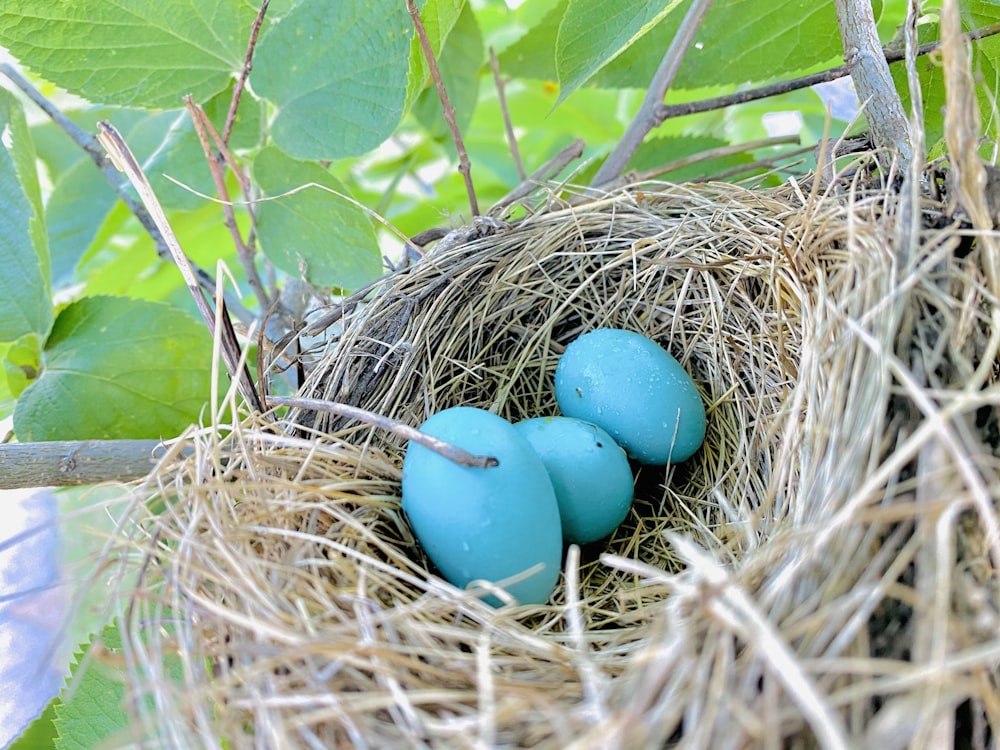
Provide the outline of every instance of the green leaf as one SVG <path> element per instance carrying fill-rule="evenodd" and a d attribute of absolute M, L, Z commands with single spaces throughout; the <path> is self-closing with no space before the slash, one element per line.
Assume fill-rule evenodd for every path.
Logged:
<path fill-rule="evenodd" d="M 3 358 L 3 365 L 6 376 L 7 386 L 12 397 L 16 398 L 40 375 L 42 358 L 39 338 L 34 334 L 27 334 L 8 346 Z"/>
<path fill-rule="evenodd" d="M 440 55 L 446 40 L 457 22 L 463 10 L 467 5 L 467 0 L 426 0 L 424 4 L 418 3 L 421 19 L 436 60 L 440 61 Z M 409 57 L 409 69 L 405 110 L 409 108 L 421 91 L 425 89 L 430 81 L 430 71 L 419 38 L 414 33 L 411 38 Z"/>
<path fill-rule="evenodd" d="M 483 40 L 472 8 L 467 6 L 449 36 L 438 61 L 446 91 L 456 112 L 456 120 L 460 132 L 465 132 L 471 119 L 478 99 L 479 89 L 479 76 L 484 57 Z M 414 115 L 435 139 L 449 137 L 450 131 L 444 118 L 439 95 L 433 83 L 421 93 L 414 106 Z"/>
<path fill-rule="evenodd" d="M 383 270 L 375 234 L 367 213 L 329 190 L 346 195 L 346 188 L 324 169 L 316 165 L 290 159 L 275 147 L 267 147 L 256 157 L 253 167 L 254 178 L 262 191 L 274 199 L 261 201 L 257 206 L 257 227 L 262 250 L 277 267 L 295 277 L 303 276 L 313 285 L 350 290 L 362 286 L 377 277 Z"/>
<path fill-rule="evenodd" d="M 1000 76 L 1000 37 L 991 36 L 979 40 L 972 45 L 972 61 L 973 69 L 980 81 L 976 89 L 977 98 L 979 102 L 984 132 L 983 157 L 989 158 L 992 138 L 998 127 L 993 109 L 996 99 L 996 82 Z M 943 112 L 947 102 L 944 73 L 937 58 L 931 54 L 916 59 L 916 67 L 921 83 L 924 111 L 924 128 L 927 148 L 935 153 L 944 153 L 943 139 L 945 130 Z M 972 0 L 966 9 L 965 26 L 980 27 L 1000 21 L 1000 4 L 983 0 Z M 904 63 L 897 63 L 890 66 L 890 71 L 905 108 L 909 113 L 911 102 Z M 935 18 L 918 26 L 918 37 L 921 44 L 940 39 L 939 26 Z"/>
<path fill-rule="evenodd" d="M 671 0 L 651 3 L 646 0 L 570 0 L 559 29 L 556 47 L 556 66 L 561 89 L 559 103 L 591 78 L 597 71 L 616 58 L 648 32 L 680 4 L 681 0 Z"/>
<path fill-rule="evenodd" d="M 14 430 L 20 441 L 172 437 L 196 420 L 210 393 L 211 363 L 211 341 L 203 325 L 185 313 L 162 303 L 114 297 L 86 297 L 67 306 L 58 316 L 44 350 L 42 374 L 21 395 L 14 413 Z"/>
<path fill-rule="evenodd" d="M 826 0 L 716 0 L 708 12 L 692 46 L 688 51 L 672 87 L 680 89 L 771 80 L 812 69 L 843 57 L 834 4 Z M 600 71 L 593 80 L 594 85 L 610 88 L 646 88 L 653 76 L 676 32 L 682 18 L 684 8 L 670 14 L 652 30 Z"/>
<path fill-rule="evenodd" d="M 717 138 L 693 136 L 657 138 L 649 139 L 641 145 L 629 164 L 628 169 L 641 172 L 658 168 L 664 165 L 680 161 L 685 157 L 694 156 L 727 145 L 726 141 Z M 747 151 L 727 156 L 700 161 L 663 173 L 662 179 L 679 182 L 708 177 L 727 169 L 752 162 L 753 158 Z"/>
<path fill-rule="evenodd" d="M 334 159 L 363 154 L 383 142 L 392 132 L 401 118 L 406 94 L 411 22 L 404 4 L 395 0 L 377 0 L 367 3 L 332 0 L 302 0 L 262 37 L 256 51 L 251 81 L 254 92 L 276 104 L 278 111 L 272 125 L 272 136 L 276 144 L 293 157 L 303 159 Z"/>
<path fill-rule="evenodd" d="M 0 149 L 0 230 L 0 261 L 3 269 L 0 273 L 0 342 L 9 342 L 28 334 L 46 335 L 53 323 L 50 295 L 50 266 L 34 147 L 20 102 L 8 90 L 0 89 L 0 133 L 3 137 Z"/>
<path fill-rule="evenodd" d="M 67 685 L 55 700 L 53 725 L 56 732 L 55 750 L 93 750 L 104 745 L 106 741 L 129 728 L 129 718 L 124 708 L 125 690 L 124 672 L 112 666 L 112 659 L 103 658 L 99 651 L 120 657 L 122 648 L 121 637 L 115 624 L 104 629 L 100 637 L 94 636 L 89 644 L 82 644 L 73 663 Z"/>
<path fill-rule="evenodd" d="M 0 3 L 0 43 L 25 65 L 44 78 L 91 101 L 149 108 L 178 107 L 183 96 L 190 93 L 196 101 L 203 102 L 227 87 L 233 73 L 241 67 L 256 8 L 243 0 L 219 0 L 207 3 L 196 0 L 72 0 L 33 0 L 27 13 L 23 3 Z"/>
<path fill-rule="evenodd" d="M 500 68 L 504 74 L 516 77 L 531 78 L 552 81 L 558 80 L 559 75 L 556 68 L 555 51 L 561 22 L 567 11 L 570 0 L 560 0 L 558 4 L 553 8 L 521 38 L 506 49 L 499 57 Z"/>
<path fill-rule="evenodd" d="M 40 750 L 53 747 L 57 737 L 54 724 L 54 720 L 56 716 L 55 709 L 59 698 L 53 698 L 46 706 L 40 715 L 35 718 L 5 750 Z"/>

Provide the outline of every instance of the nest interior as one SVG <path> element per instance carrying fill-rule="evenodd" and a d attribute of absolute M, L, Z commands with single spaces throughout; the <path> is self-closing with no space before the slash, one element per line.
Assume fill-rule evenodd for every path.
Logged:
<path fill-rule="evenodd" d="M 1000 726 L 997 482 L 996 297 L 981 269 L 988 245 L 926 200 L 917 239 L 901 247 L 896 193 L 817 183 L 754 191 L 728 185 L 644 185 L 575 206 L 555 205 L 513 223 L 470 232 L 345 303 L 300 394 L 365 408 L 413 425 L 449 405 L 480 406 L 512 420 L 558 413 L 551 384 L 556 363 L 566 344 L 586 330 L 609 325 L 645 333 L 669 350 L 696 380 L 709 412 L 705 447 L 681 466 L 638 468 L 633 511 L 610 539 L 568 553 L 558 589 L 546 606 L 493 608 L 435 577 L 398 508 L 404 442 L 383 430 L 320 412 L 295 411 L 279 429 L 256 419 L 192 436 L 193 456 L 165 466 L 132 497 L 127 559 L 145 561 L 122 614 L 139 726 L 172 746 L 288 747 L 628 747 L 865 746 L 900 747 L 953 734 L 985 747 Z M 149 514 L 149 496 L 168 499 L 163 511 Z"/>

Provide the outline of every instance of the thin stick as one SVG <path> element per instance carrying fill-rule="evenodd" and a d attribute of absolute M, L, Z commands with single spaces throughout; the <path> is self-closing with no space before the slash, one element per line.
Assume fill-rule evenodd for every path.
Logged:
<path fill-rule="evenodd" d="M 653 128 L 660 124 L 657 120 L 657 111 L 682 62 L 685 55 L 713 0 L 694 0 L 676 33 L 661 63 L 652 80 L 637 114 L 618 143 L 601 166 L 590 184 L 597 185 L 608 183 L 620 176 L 646 136 Z"/>
<path fill-rule="evenodd" d="M 494 215 L 500 210 L 529 195 L 537 189 L 539 185 L 555 177 L 571 162 L 581 157 L 585 144 L 583 140 L 577 139 L 553 157 L 519 184 L 516 188 L 502 198 L 490 209 L 489 214 Z"/>
<path fill-rule="evenodd" d="M 375 426 L 399 437 L 419 444 L 460 465 L 473 468 L 491 468 L 499 465 L 499 460 L 491 456 L 477 456 L 459 447 L 438 439 L 401 422 L 355 406 L 322 400 L 306 398 L 267 396 L 268 403 L 272 405 L 280 405 L 309 410 L 327 412 Z"/>
<path fill-rule="evenodd" d="M 252 59 L 258 35 L 269 5 L 270 0 L 263 0 L 253 23 L 243 65 L 239 76 L 234 86 L 233 94 L 222 134 L 222 142 L 228 145 L 234 125 L 242 92 L 252 68 Z"/>
<path fill-rule="evenodd" d="M 426 59 L 442 105 L 444 117 L 451 131 L 458 155 L 459 161 L 458 170 L 463 176 L 467 190 L 472 217 L 480 216 L 478 203 L 471 176 L 471 164 L 456 121 L 454 108 L 447 93 L 431 46 L 414 0 L 406 0 L 407 7 L 412 19 L 424 55 Z"/>
<path fill-rule="evenodd" d="M 504 123 L 507 140 L 518 176 L 521 181 L 526 180 L 526 174 L 521 157 L 518 144 L 506 100 L 505 91 L 505 83 L 501 75 L 498 60 L 494 48 L 489 46 L 490 63 L 498 96 L 499 103 Z"/>
<path fill-rule="evenodd" d="M 271 301 L 264 287 L 256 268 L 252 251 L 242 239 L 223 174 L 208 139 L 206 124 L 209 120 L 201 107 L 195 103 L 190 95 L 183 98 L 192 120 L 220 199 L 225 219 L 224 223 L 231 235 L 249 284 L 255 295 L 262 310 L 269 309 Z"/>
<path fill-rule="evenodd" d="M 657 119 L 660 124 L 668 119 L 709 111 L 713 111 L 811 87 L 818 84 L 840 79 L 850 74 L 850 68 L 847 64 L 811 74 L 730 94 L 692 102 L 668 105 L 662 104 L 657 108 Z M 989 37 L 1000 33 L 1000 22 L 967 32 L 963 36 L 971 41 Z M 891 64 L 905 60 L 906 51 L 883 46 L 887 62 Z M 921 45 L 917 51 L 917 56 L 924 56 L 938 49 L 942 44 L 938 41 Z"/>
<path fill-rule="evenodd" d="M 10 80 L 55 123 L 90 157 L 118 198 L 122 200 L 154 241 L 155 251 L 160 258 L 173 262 L 171 253 L 155 222 L 143 205 L 124 189 L 125 183 L 95 136 L 83 130 L 74 123 L 44 96 L 9 63 L 1 63 L 0 71 Z M 232 296 L 227 294 L 227 304 L 242 322 L 248 325 L 253 321 L 253 315 Z M 209 273 L 197 265 L 192 264 L 199 284 L 211 294 L 215 293 L 215 281 Z"/>
<path fill-rule="evenodd" d="M 114 165 L 124 173 L 135 188 L 161 233 L 210 333 L 215 336 L 215 316 L 198 282 L 191 263 L 182 249 L 140 165 L 120 134 L 110 122 L 102 121 L 97 124 L 100 132 L 98 139 L 107 151 Z M 263 404 L 245 365 L 240 366 L 241 358 L 240 348 L 228 314 L 224 308 L 220 317 L 223 323 L 222 351 L 231 378 L 237 381 L 246 400 L 257 412 L 264 412 Z"/>

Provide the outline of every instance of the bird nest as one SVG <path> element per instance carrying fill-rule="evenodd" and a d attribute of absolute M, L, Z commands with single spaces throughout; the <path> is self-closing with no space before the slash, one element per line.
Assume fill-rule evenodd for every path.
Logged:
<path fill-rule="evenodd" d="M 400 472 L 406 443 L 379 427 L 319 411 L 293 410 L 277 425 L 256 417 L 187 437 L 192 454 L 163 464 L 134 494 L 122 549 L 142 566 L 129 583 L 121 614 L 134 706 L 141 730 L 174 747 L 660 747 L 675 741 L 691 748 L 928 746 L 958 734 L 983 747 L 1000 729 L 997 497 L 998 479 L 997 299 L 982 275 L 984 245 L 933 201 L 923 200 L 917 241 L 900 242 L 900 197 L 891 190 L 818 182 L 761 191 L 722 185 L 646 185 L 577 204 L 555 202 L 514 222 L 481 224 L 443 239 L 419 260 L 328 312 L 310 332 L 325 328 L 329 338 L 298 395 L 358 406 L 413 426 L 455 404 L 482 407 L 511 420 L 558 413 L 551 383 L 559 354 L 579 334 L 602 325 L 638 331 L 662 344 L 692 375 L 708 409 L 707 439 L 699 453 L 679 466 L 637 468 L 635 503 L 623 525 L 605 541 L 567 551 L 558 587 L 546 605 L 494 607 L 440 579 L 418 546 L 400 509 Z"/>

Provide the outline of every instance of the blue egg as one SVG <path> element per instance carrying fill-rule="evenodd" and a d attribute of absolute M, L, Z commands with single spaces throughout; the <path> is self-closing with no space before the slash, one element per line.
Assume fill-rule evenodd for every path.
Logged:
<path fill-rule="evenodd" d="M 628 330 L 601 328 L 585 333 L 569 344 L 558 362 L 555 377 L 555 391 L 558 404 L 564 415 L 593 423 L 603 428 L 634 458 L 645 464 L 659 465 L 684 461 L 697 451 L 705 438 L 706 420 L 704 405 L 694 382 L 676 360 L 655 342 L 640 334 Z"/>
<path fill-rule="evenodd" d="M 584 544 L 598 540 L 612 533 L 626 517 L 633 500 L 633 476 L 626 454 L 607 432 L 593 424 L 569 417 L 541 417 L 522 421 L 513 425 L 532 445 L 548 471 L 559 506 L 564 542 Z"/>
<path fill-rule="evenodd" d="M 464 467 L 413 441 L 408 446 L 403 464 L 402 505 L 420 545 L 447 580 L 461 589 L 478 579 L 499 583 L 540 564 L 541 570 L 504 587 L 521 605 L 545 603 L 556 585 L 561 568 L 562 538 L 558 504 L 546 468 L 527 440 L 507 420 L 484 410 L 471 407 L 450 407 L 428 418 L 419 430 L 472 453 L 497 457 L 500 465 L 488 468 Z M 491 604 L 499 604 L 495 597 L 486 598 Z"/>

